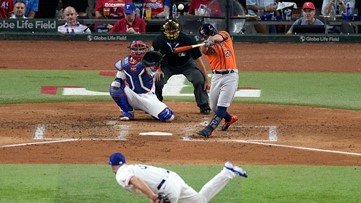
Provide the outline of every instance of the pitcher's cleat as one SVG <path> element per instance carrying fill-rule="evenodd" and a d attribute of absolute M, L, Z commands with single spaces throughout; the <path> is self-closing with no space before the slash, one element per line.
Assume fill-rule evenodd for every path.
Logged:
<path fill-rule="evenodd" d="M 225 121 L 223 126 L 222 127 L 222 131 L 225 131 L 229 128 L 231 124 L 236 123 L 234 122 L 238 121 L 238 119 L 236 115 L 231 115 L 231 120 L 228 122 Z"/>
<path fill-rule="evenodd" d="M 224 166 L 224 168 L 225 168 L 230 171 L 240 176 L 245 177 L 247 178 L 248 176 L 246 171 L 241 168 L 237 166 L 232 166 L 234 165 L 230 162 L 226 162 Z"/>

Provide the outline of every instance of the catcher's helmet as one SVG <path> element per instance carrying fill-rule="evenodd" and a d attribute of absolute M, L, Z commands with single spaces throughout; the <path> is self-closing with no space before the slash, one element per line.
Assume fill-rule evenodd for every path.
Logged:
<path fill-rule="evenodd" d="M 130 50 L 130 56 L 132 56 L 135 60 L 140 61 L 144 55 L 147 51 L 148 50 L 148 46 L 142 41 L 138 39 L 133 41 L 132 41 L 130 45 L 128 47 Z"/>
<path fill-rule="evenodd" d="M 212 25 L 208 23 L 204 23 L 206 24 L 201 25 L 199 29 L 199 34 L 203 37 L 213 36 L 216 35 L 217 31 L 218 32 L 216 28 Z"/>
<path fill-rule="evenodd" d="M 180 26 L 178 22 L 173 19 L 169 19 L 162 25 L 164 35 L 170 40 L 172 41 L 177 39 L 179 35 L 180 31 Z"/>

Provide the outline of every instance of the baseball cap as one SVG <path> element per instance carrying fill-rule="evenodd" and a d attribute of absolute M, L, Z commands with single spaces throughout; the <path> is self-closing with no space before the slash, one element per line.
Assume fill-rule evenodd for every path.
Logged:
<path fill-rule="evenodd" d="M 306 2 L 303 4 L 303 8 L 301 9 L 308 9 L 315 10 L 315 7 L 313 3 L 311 2 Z"/>
<path fill-rule="evenodd" d="M 129 14 L 133 13 L 134 10 L 135 12 L 136 8 L 136 7 L 134 3 L 130 2 L 128 3 L 126 3 L 124 7 L 124 13 Z"/>
<path fill-rule="evenodd" d="M 109 159 L 109 165 L 116 166 L 116 165 L 120 165 L 126 163 L 126 159 L 125 158 L 121 153 L 117 152 L 112 154 L 111 155 Z"/>

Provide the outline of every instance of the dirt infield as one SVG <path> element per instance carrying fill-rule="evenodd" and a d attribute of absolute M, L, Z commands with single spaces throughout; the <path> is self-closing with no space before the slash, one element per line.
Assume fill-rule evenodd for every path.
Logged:
<path fill-rule="evenodd" d="M 130 162 L 193 164 L 221 164 L 230 159 L 238 164 L 284 164 L 307 165 L 361 165 L 361 111 L 354 111 L 308 107 L 252 104 L 233 104 L 229 110 L 241 119 L 225 133 L 217 130 L 215 139 L 203 140 L 196 135 L 197 130 L 201 129 L 203 121 L 208 121 L 210 116 L 200 115 L 194 102 L 167 102 L 176 114 L 176 120 L 172 123 L 161 123 L 152 119 L 149 115 L 136 111 L 136 121 L 128 122 L 121 122 L 116 119 L 118 112 L 116 105 L 110 102 L 102 102 L 0 105 L 0 163 L 106 163 L 110 153 L 119 150 L 126 154 Z M 357 44 L 260 44 L 236 43 L 235 48 L 238 55 L 238 66 L 240 70 L 265 71 L 316 71 L 361 72 L 361 45 Z M 75 42 L 29 41 L 1 41 L 0 48 L 5 51 L 0 56 L 0 69 L 50 69 L 107 70 L 112 71 L 113 63 L 128 51 L 124 48 L 129 44 L 124 42 Z M 140 136 L 139 132 L 154 131 L 172 132 L 173 136 Z M 47 138 L 49 140 L 33 139 L 34 134 Z M 23 147 L 20 143 L 29 143 Z M 43 142 L 55 142 L 46 144 Z"/>

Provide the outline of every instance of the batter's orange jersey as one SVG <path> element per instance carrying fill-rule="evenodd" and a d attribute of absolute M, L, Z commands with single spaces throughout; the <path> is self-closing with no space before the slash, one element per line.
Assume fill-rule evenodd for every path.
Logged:
<path fill-rule="evenodd" d="M 236 64 L 235 56 L 233 46 L 232 40 L 228 32 L 224 31 L 219 31 L 217 34 L 221 35 L 223 37 L 224 41 L 219 43 L 216 43 L 208 47 L 208 49 L 206 53 L 204 53 L 207 57 L 210 63 L 211 69 L 214 70 L 224 70 L 237 69 Z"/>

